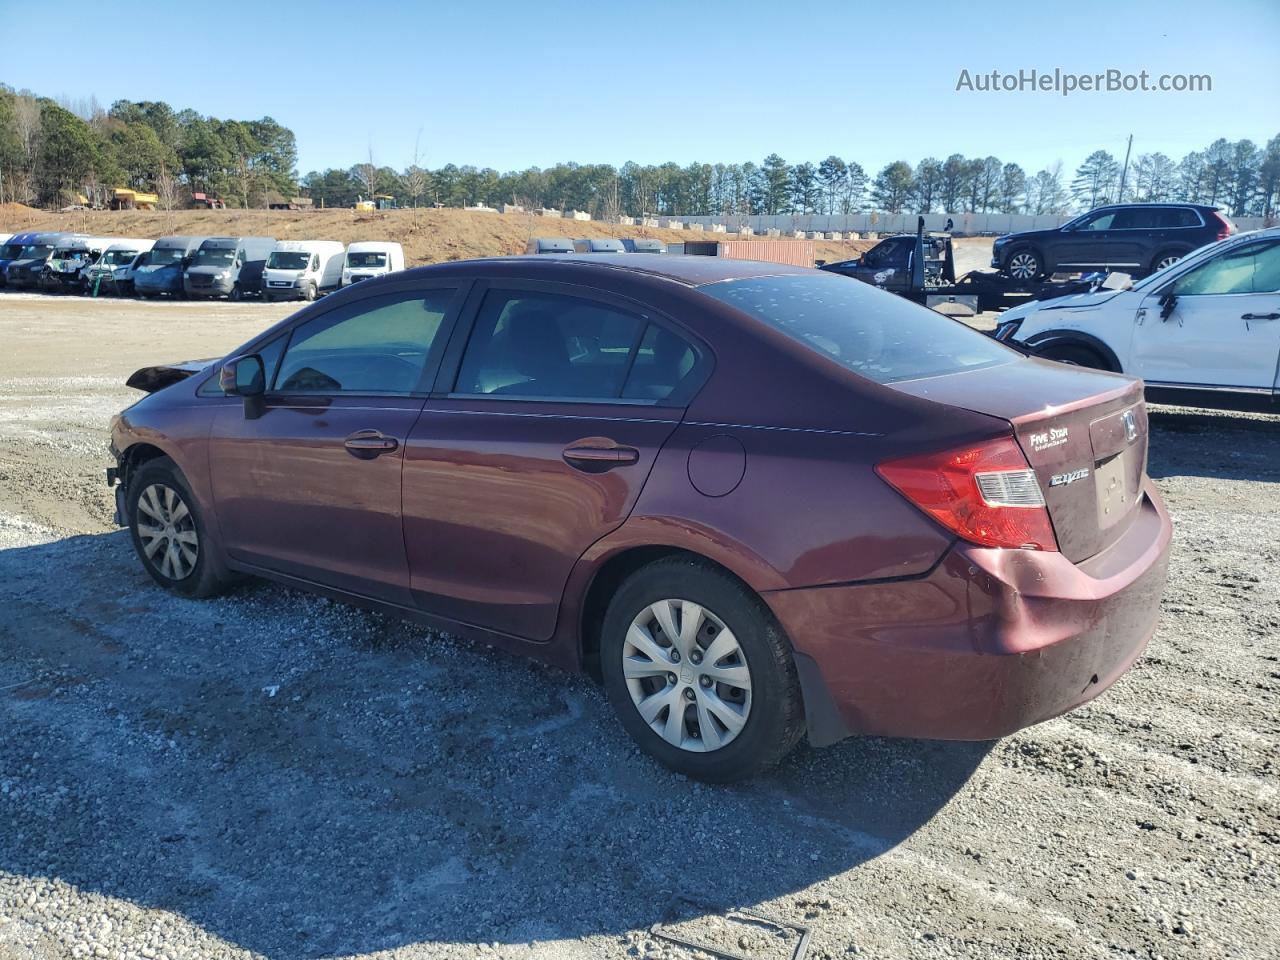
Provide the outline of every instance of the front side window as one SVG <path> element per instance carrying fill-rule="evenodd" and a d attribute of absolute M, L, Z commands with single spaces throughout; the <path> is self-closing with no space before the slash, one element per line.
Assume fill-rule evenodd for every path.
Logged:
<path fill-rule="evenodd" d="M 1216 257 L 1185 273 L 1175 281 L 1170 292 L 1177 296 L 1265 293 L 1280 291 L 1280 240 L 1266 243 L 1256 243 L 1239 246 Z"/>
<path fill-rule="evenodd" d="M 645 323 L 641 318 L 592 301 L 557 294 L 491 291 L 482 305 L 464 355 L 456 387 L 458 394 L 611 400 L 619 398 Z"/>
<path fill-rule="evenodd" d="M 275 392 L 291 394 L 321 394 L 408 395 L 417 391 L 431 351 L 437 340 L 455 290 L 435 289 L 407 296 L 394 295 L 372 298 L 322 315 L 295 328 L 275 378 Z"/>
<path fill-rule="evenodd" d="M 1116 216 L 1115 212 L 1109 212 L 1101 214 L 1086 222 L 1080 225 L 1079 229 L 1090 231 L 1099 231 L 1111 229 Z"/>
<path fill-rule="evenodd" d="M 817 272 L 803 275 L 786 275 L 717 282 L 701 287 L 700 291 L 744 312 L 785 333 L 812 350 L 873 381 L 887 383 L 928 377 L 1011 362 L 1020 355 L 959 322 L 865 284 L 836 275 Z"/>

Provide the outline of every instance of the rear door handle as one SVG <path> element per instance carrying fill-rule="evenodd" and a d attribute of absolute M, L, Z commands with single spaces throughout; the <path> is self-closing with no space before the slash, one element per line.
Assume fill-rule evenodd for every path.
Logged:
<path fill-rule="evenodd" d="M 1280 313 L 1259 314 L 1247 313 L 1240 317 L 1245 320 L 1273 320 L 1280 319 Z"/>
<path fill-rule="evenodd" d="M 607 469 L 611 467 L 636 463 L 639 458 L 639 450 L 625 446 L 595 446 L 575 445 L 564 449 L 562 456 L 572 466 L 576 466 L 586 469 Z"/>
<path fill-rule="evenodd" d="M 393 451 L 399 446 L 398 441 L 394 438 L 386 436 L 373 429 L 358 430 L 344 439 L 344 447 L 354 455 L 367 458 L 375 457 L 383 453 Z"/>

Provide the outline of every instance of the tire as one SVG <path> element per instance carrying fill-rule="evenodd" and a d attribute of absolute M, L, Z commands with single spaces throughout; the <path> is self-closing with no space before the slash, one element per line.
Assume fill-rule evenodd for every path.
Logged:
<path fill-rule="evenodd" d="M 1037 352 L 1036 356 L 1065 364 L 1100 370 L 1110 370 L 1109 366 L 1097 351 L 1087 346 L 1075 344 L 1064 344 L 1047 348 L 1042 352 Z"/>
<path fill-rule="evenodd" d="M 1153 273 L 1181 259 L 1186 255 L 1185 251 L 1174 249 L 1163 250 L 1156 254 L 1151 263 L 1148 273 Z"/>
<path fill-rule="evenodd" d="M 674 558 L 647 565 L 625 580 L 611 600 L 603 621 L 600 653 L 604 686 L 619 721 L 643 751 L 676 772 L 707 782 L 724 783 L 751 777 L 777 764 L 792 750 L 805 731 L 802 696 L 788 641 L 762 600 L 732 576 L 704 561 Z M 687 640 L 679 635 L 686 616 L 698 616 L 697 634 Z M 726 647 L 713 664 L 700 656 L 716 642 Z M 678 634 L 673 643 L 665 637 L 660 610 Z M 707 735 L 699 723 L 708 722 L 713 732 Z M 704 747 L 710 735 L 719 745 Z M 731 682 L 712 680 L 711 672 Z M 650 720 L 641 714 L 647 702 Z"/>
<path fill-rule="evenodd" d="M 229 295 L 229 299 L 234 302 L 240 302 L 244 296 L 241 286 L 238 283 L 234 285 L 232 290 Z"/>
<path fill-rule="evenodd" d="M 157 584 L 175 594 L 196 598 L 210 597 L 222 592 L 234 579 L 221 567 L 215 542 L 184 477 L 172 460 L 162 457 L 147 462 L 131 475 L 126 496 L 126 512 L 133 545 L 142 565 Z"/>
<path fill-rule="evenodd" d="M 1031 248 L 1024 247 L 1012 251 L 1006 258 L 1002 272 L 1014 280 L 1029 282 L 1040 279 L 1046 275 L 1043 257 Z"/>
<path fill-rule="evenodd" d="M 309 283 L 304 289 L 304 293 L 303 297 L 305 301 L 312 302 L 317 299 L 317 289 L 315 283 Z"/>

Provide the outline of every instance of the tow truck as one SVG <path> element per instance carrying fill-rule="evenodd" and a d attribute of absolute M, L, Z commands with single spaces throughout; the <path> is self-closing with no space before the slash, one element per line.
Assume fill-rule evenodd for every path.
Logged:
<path fill-rule="evenodd" d="M 1095 274 L 1063 280 L 1017 280 L 992 271 L 973 270 L 957 278 L 951 233 L 952 222 L 949 218 L 943 232 L 925 232 L 924 217 L 918 217 L 916 234 L 904 234 L 887 237 L 860 257 L 819 265 L 820 269 L 849 276 L 934 309 L 947 305 L 954 305 L 975 315 L 981 312 L 1002 310 L 1030 301 L 1051 299 L 1094 290 L 1103 275 Z"/>

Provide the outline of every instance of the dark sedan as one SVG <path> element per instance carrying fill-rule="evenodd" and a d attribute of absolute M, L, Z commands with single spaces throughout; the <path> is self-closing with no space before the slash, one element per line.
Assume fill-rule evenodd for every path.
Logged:
<path fill-rule="evenodd" d="M 759 262 L 633 254 L 495 259 L 438 264 L 362 283 L 310 305 L 216 363 L 146 368 L 130 382 L 152 392 L 115 419 L 112 434 L 118 504 L 142 563 L 158 584 L 186 596 L 211 596 L 241 574 L 259 575 L 414 617 L 434 626 L 601 678 L 623 725 L 647 753 L 694 777 L 720 781 L 748 776 L 780 760 L 803 735 L 818 746 L 858 733 L 957 739 L 995 738 L 1066 711 L 1102 692 L 1140 655 L 1156 621 L 1170 537 L 1169 519 L 1146 474 L 1146 420 L 1139 380 L 1030 358 L 908 301 L 829 273 Z"/>
<path fill-rule="evenodd" d="M 1234 225 L 1212 206 L 1185 203 L 1123 204 L 1100 207 L 1053 229 L 1013 233 L 995 238 L 991 265 L 1017 281 L 1033 281 L 1055 274 L 1109 270 L 1141 277 L 1172 264 L 1195 249 L 1224 238 L 1236 231 Z"/>

